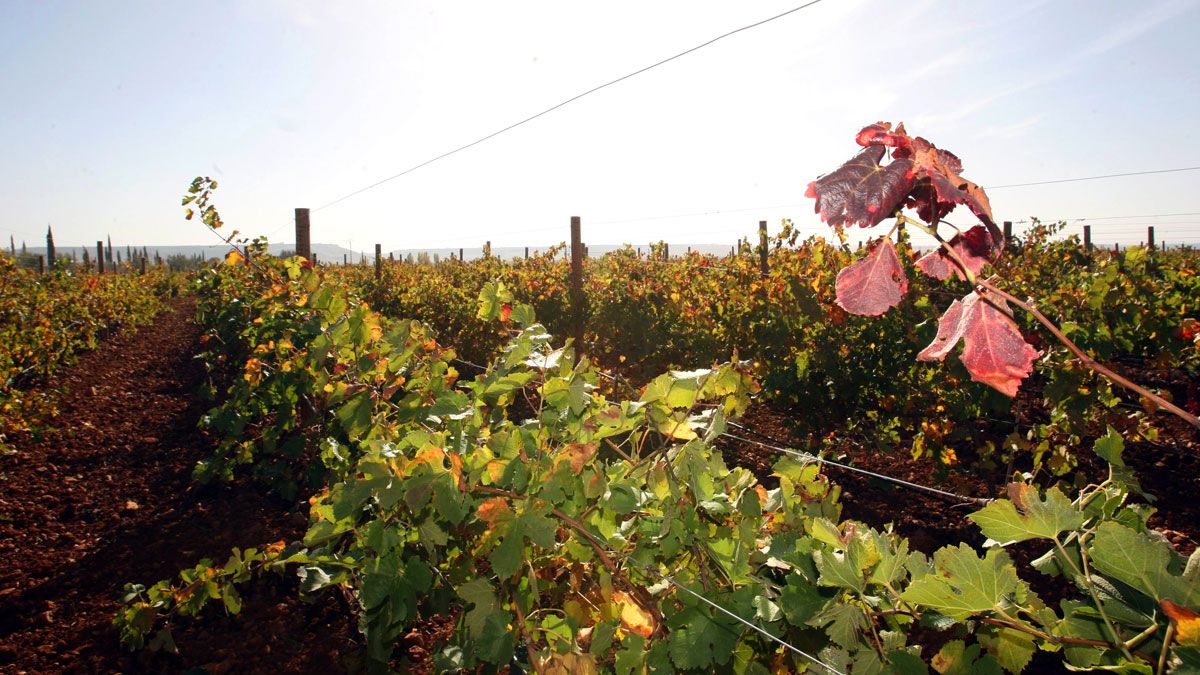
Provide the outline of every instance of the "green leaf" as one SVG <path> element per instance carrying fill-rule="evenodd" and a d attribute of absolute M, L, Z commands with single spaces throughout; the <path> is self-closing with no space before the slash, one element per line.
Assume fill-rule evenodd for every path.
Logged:
<path fill-rule="evenodd" d="M 967 516 L 975 522 L 989 539 L 1005 544 L 1035 539 L 1053 539 L 1061 532 L 1075 529 L 1083 525 L 1086 518 L 1056 486 L 1046 492 L 1045 500 L 1039 499 L 1036 487 L 1021 483 L 1014 483 L 1009 486 L 1009 493 L 1013 501 L 998 500 Z"/>
<path fill-rule="evenodd" d="M 825 605 L 829 599 L 821 595 L 820 590 L 797 573 L 793 572 L 788 575 L 786 584 L 781 591 L 779 602 L 789 623 L 795 626 L 800 627 L 807 625 L 809 620 Z"/>
<path fill-rule="evenodd" d="M 888 653 L 889 664 L 892 668 L 892 671 L 898 675 L 928 675 L 929 670 L 927 666 L 920 656 L 903 650 L 896 650 Z"/>
<path fill-rule="evenodd" d="M 783 617 L 783 613 L 779 605 L 764 596 L 756 596 L 753 601 L 753 605 L 756 611 L 755 615 L 758 620 L 770 623 L 778 621 Z"/>
<path fill-rule="evenodd" d="M 1165 541 L 1156 539 L 1114 522 L 1109 521 L 1101 524 L 1092 539 L 1089 553 L 1096 570 L 1128 585 L 1159 601 L 1165 598 L 1184 605 L 1194 605 L 1200 602 L 1200 588 L 1169 571 L 1168 566 L 1177 562 L 1180 557 Z"/>
<path fill-rule="evenodd" d="M 976 636 L 979 642 L 997 661 L 1007 671 L 1015 675 L 1022 672 L 1032 659 L 1037 647 L 1033 635 L 1020 631 L 1001 627 L 991 634 L 981 633 Z"/>
<path fill-rule="evenodd" d="M 1109 463 L 1118 467 L 1125 467 L 1122 455 L 1124 448 L 1123 437 L 1109 425 L 1106 435 L 1096 440 L 1094 447 L 1096 454 Z"/>
<path fill-rule="evenodd" d="M 715 664 L 728 663 L 740 632 L 717 623 L 702 612 L 693 609 L 684 611 L 688 615 L 685 624 L 672 629 L 669 635 L 668 649 L 671 659 L 679 668 L 688 669 L 701 668 L 710 669 Z"/>
<path fill-rule="evenodd" d="M 472 635 L 477 636 L 482 633 L 486 618 L 498 610 L 498 602 L 493 587 L 486 579 L 477 578 L 456 587 L 457 592 L 462 599 L 474 605 L 473 609 L 466 612 L 465 622 Z"/>
<path fill-rule="evenodd" d="M 362 391 L 353 396 L 337 410 L 335 416 L 351 440 L 359 439 L 368 432 L 371 426 L 373 410 L 373 404 L 368 391 Z"/>
<path fill-rule="evenodd" d="M 904 600 L 931 608 L 949 617 L 961 621 L 975 615 L 1011 606 L 1010 596 L 1014 596 L 1019 603 L 1024 598 L 1026 587 L 1018 578 L 1014 567 L 1007 554 L 999 549 L 990 549 L 982 560 L 966 543 L 956 547 L 946 546 L 934 554 L 934 571 L 912 582 L 902 595 Z"/>
<path fill-rule="evenodd" d="M 860 637 L 862 633 L 868 626 L 868 620 L 863 610 L 857 606 L 846 604 L 834 604 L 809 621 L 809 625 L 824 627 L 831 640 L 837 644 L 850 649 L 860 644 Z"/>
<path fill-rule="evenodd" d="M 513 657 L 515 644 L 513 634 L 507 626 L 512 616 L 507 612 L 490 613 L 484 621 L 482 629 L 477 639 L 477 655 L 483 660 L 498 665 L 507 664 Z"/>
<path fill-rule="evenodd" d="M 934 670 L 943 675 L 1002 675 L 1002 670 L 996 661 L 989 655 L 980 656 L 980 646 L 976 644 L 968 647 L 960 640 L 954 640 L 945 644 L 939 652 L 931 660 L 931 664 Z"/>
<path fill-rule="evenodd" d="M 818 583 L 823 586 L 831 586 L 845 588 L 860 593 L 864 590 L 865 584 L 861 570 L 849 552 L 841 553 L 826 550 L 814 552 L 814 557 L 820 577 Z"/>
<path fill-rule="evenodd" d="M 626 634 L 621 643 L 621 648 L 617 652 L 615 658 L 615 670 L 618 675 L 633 675 L 641 672 L 646 656 L 646 648 L 645 639 L 638 634 Z"/>

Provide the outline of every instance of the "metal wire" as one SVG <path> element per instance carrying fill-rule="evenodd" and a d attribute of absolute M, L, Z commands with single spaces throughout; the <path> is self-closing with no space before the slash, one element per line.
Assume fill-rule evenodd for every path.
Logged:
<path fill-rule="evenodd" d="M 807 462 L 814 462 L 833 466 L 848 471 L 864 475 L 912 489 L 922 491 L 942 497 L 956 500 L 962 503 L 969 503 L 983 505 L 990 503 L 990 499 L 970 497 L 915 483 L 909 481 L 830 460 L 816 455 L 737 436 L 727 432 L 720 435 L 742 442 L 752 444 L 763 448 L 793 456 Z"/>

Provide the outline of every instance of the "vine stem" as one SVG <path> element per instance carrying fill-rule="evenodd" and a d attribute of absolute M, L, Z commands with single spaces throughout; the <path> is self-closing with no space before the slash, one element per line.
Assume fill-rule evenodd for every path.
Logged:
<path fill-rule="evenodd" d="M 1167 657 L 1170 650 L 1170 646 L 1174 639 L 1176 630 L 1175 622 L 1171 622 L 1168 627 L 1166 634 L 1157 662 L 1157 666 L 1155 671 L 1156 675 L 1161 675 L 1166 672 L 1166 667 Z"/>
<path fill-rule="evenodd" d="M 1110 648 L 1116 648 L 1119 646 L 1107 641 L 1067 636 L 1053 636 L 1032 629 L 1019 623 L 988 617 L 978 619 L 983 623 L 994 626 L 1016 630 L 1041 638 L 1053 643 Z M 1135 651 L 1131 653 L 1150 663 L 1154 663 L 1154 658 L 1143 652 Z"/>
<path fill-rule="evenodd" d="M 1016 305 L 1033 316 L 1088 368 L 1117 384 L 1153 402 L 1157 406 L 1170 412 L 1186 421 L 1194 427 L 1200 430 L 1200 419 L 1156 394 L 1118 374 L 1094 359 L 1080 348 L 1031 303 L 1021 300 L 986 280 L 977 280 L 978 286 Z"/>
<path fill-rule="evenodd" d="M 986 280 L 976 278 L 959 255 L 937 231 L 936 222 L 932 227 L 922 222 L 898 214 L 896 222 L 915 225 L 937 240 L 940 247 L 957 267 L 961 275 L 971 283 L 1012 303 L 1033 316 L 1086 367 L 1115 383 L 1153 402 L 1157 406 L 1168 411 L 1186 421 L 1194 427 L 1200 430 L 1200 419 L 1156 394 L 1120 375 L 1097 361 L 1079 347 L 1072 341 L 1032 303 L 1021 300 Z"/>

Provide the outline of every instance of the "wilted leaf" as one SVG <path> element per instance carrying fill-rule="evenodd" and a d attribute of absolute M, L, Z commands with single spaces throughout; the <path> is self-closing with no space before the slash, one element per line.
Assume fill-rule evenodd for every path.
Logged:
<path fill-rule="evenodd" d="M 956 253 L 959 260 L 973 275 L 977 275 L 995 254 L 992 238 L 986 227 L 977 225 L 962 233 L 955 235 L 946 245 Z M 914 265 L 928 275 L 943 281 L 953 274 L 959 279 L 966 279 L 962 271 L 952 256 L 947 253 L 943 248 L 939 247 L 918 260 Z"/>
<path fill-rule="evenodd" d="M 511 514 L 512 511 L 506 499 L 498 496 L 487 499 L 480 503 L 477 509 L 477 517 L 490 525 L 495 525 L 496 521 L 504 514 Z"/>
<path fill-rule="evenodd" d="M 891 123 L 881 121 L 863 128 L 856 136 L 856 142 L 860 145 L 866 147 L 874 145 L 881 145 L 889 147 L 908 147 L 911 143 L 911 139 L 907 136 L 903 124 L 899 125 L 894 133 L 891 131 L 892 127 Z"/>
<path fill-rule="evenodd" d="M 867 256 L 841 270 L 836 279 L 837 304 L 852 314 L 875 316 L 882 314 L 899 303 L 907 289 L 908 283 L 894 246 L 890 238 L 885 237 L 876 244 Z"/>
<path fill-rule="evenodd" d="M 646 610 L 627 593 L 620 591 L 615 591 L 612 596 L 613 602 L 620 606 L 620 615 L 622 627 L 627 631 L 641 636 L 645 638 L 650 638 L 656 630 L 656 622 L 653 614 Z"/>
<path fill-rule="evenodd" d="M 1175 639 L 1181 646 L 1196 648 L 1200 647 L 1200 614 L 1188 608 L 1177 604 L 1168 599 L 1164 599 L 1159 603 L 1164 612 L 1176 627 Z"/>

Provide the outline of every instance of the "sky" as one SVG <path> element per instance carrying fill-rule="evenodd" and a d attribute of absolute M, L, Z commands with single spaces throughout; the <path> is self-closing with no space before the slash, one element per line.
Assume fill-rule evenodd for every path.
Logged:
<path fill-rule="evenodd" d="M 217 239 L 196 222 L 184 221 L 180 199 L 193 177 L 207 174 L 221 183 L 214 200 L 230 228 L 293 242 L 292 209 L 312 207 L 313 241 L 362 250 L 434 247 L 543 245 L 567 239 L 570 216 L 581 216 L 585 242 L 732 243 L 766 220 L 773 232 L 788 217 L 806 234 L 828 234 L 804 196 L 806 184 L 855 155 L 854 134 L 879 119 L 897 122 L 963 158 L 964 176 L 985 187 L 1109 174 L 1200 166 L 1200 51 L 1200 0 L 1078 1 L 829 0 L 736 35 L 579 99 L 525 125 L 326 208 L 321 206 L 597 86 L 735 29 L 796 7 L 802 0 L 735 3 L 709 0 L 466 2 L 414 1 L 331 3 L 315 0 L 212 2 L 5 2 L 0 9 L 0 236 L 39 245 L 49 223 L 59 245 L 85 245 L 109 235 L 116 245 L 212 244 Z M 1071 219 L 1067 232 L 1078 232 L 1087 217 L 1097 242 L 1138 243 L 1152 223 L 1160 242 L 1200 241 L 1200 170 L 989 191 L 996 220 Z M 959 225 L 973 220 L 965 210 L 948 218 Z"/>

